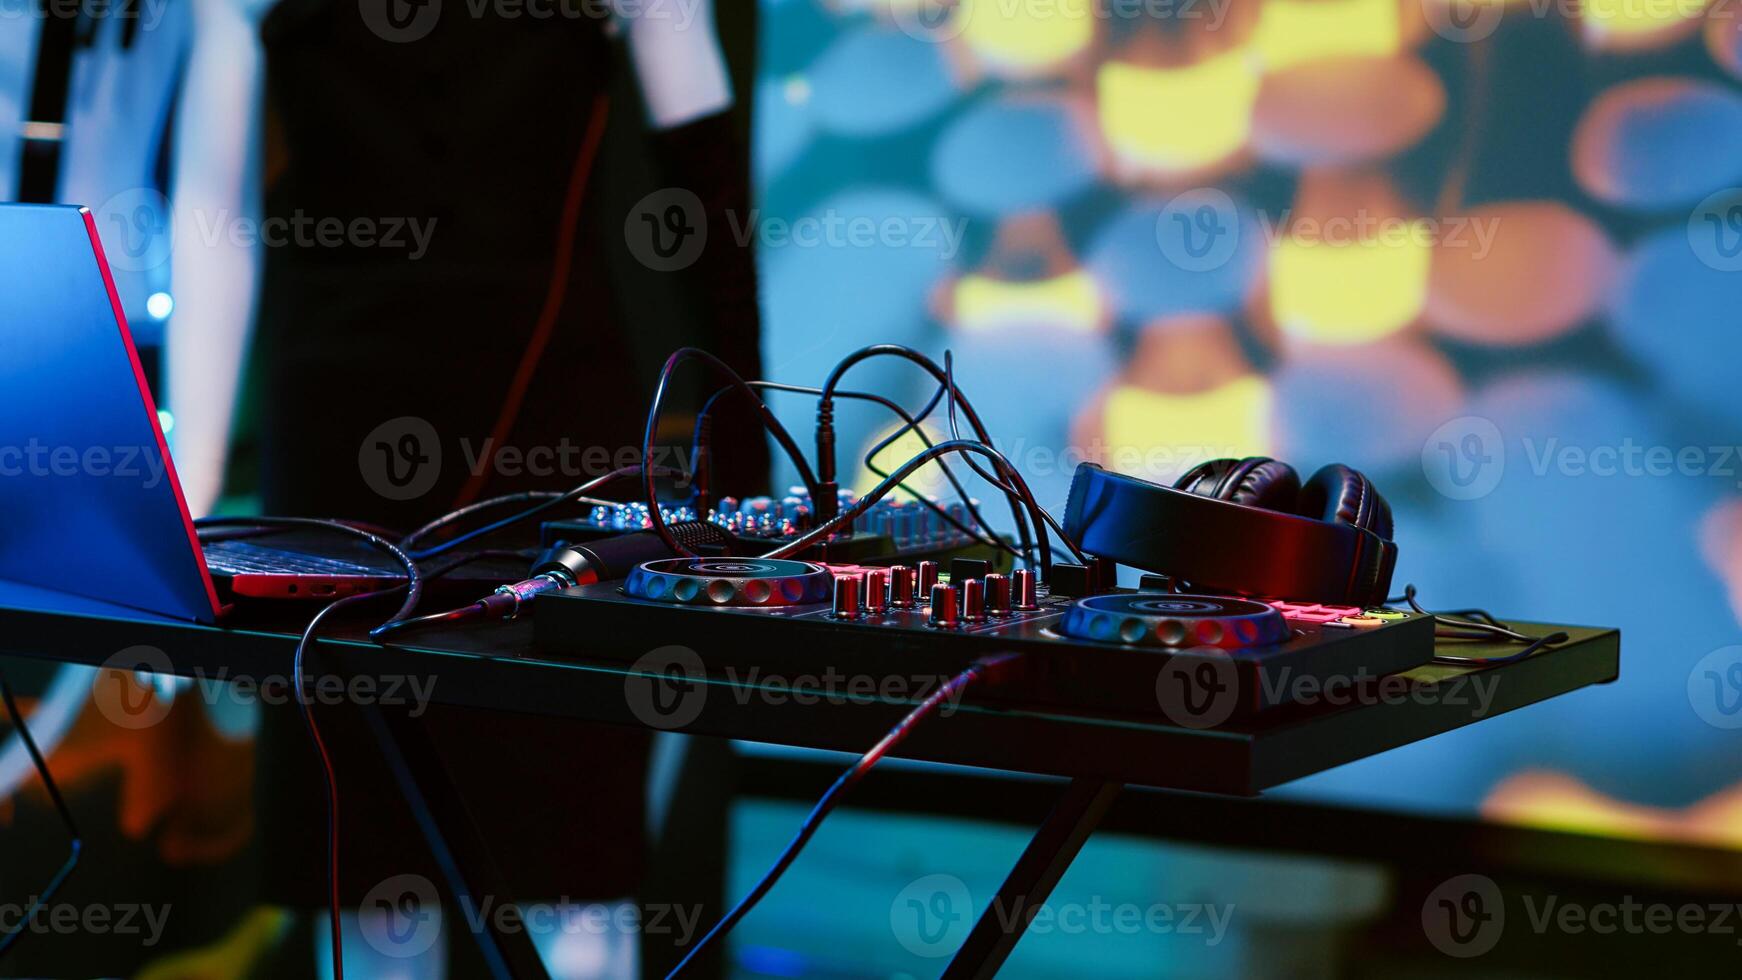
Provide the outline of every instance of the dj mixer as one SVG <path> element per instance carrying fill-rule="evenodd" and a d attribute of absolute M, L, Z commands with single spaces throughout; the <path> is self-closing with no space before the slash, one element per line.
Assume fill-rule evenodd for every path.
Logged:
<path fill-rule="evenodd" d="M 1402 611 L 1112 588 L 1089 568 L 1058 563 L 1050 591 L 1026 568 L 1005 575 L 983 560 L 956 558 L 945 568 L 935 561 L 850 564 L 737 557 L 669 559 L 641 564 L 622 581 L 598 582 L 538 597 L 534 642 L 544 655 L 632 663 L 655 649 L 675 644 L 692 649 L 710 675 L 903 678 L 947 677 L 992 654 L 1021 653 L 1020 669 L 976 698 L 985 703 L 1092 710 L 1159 718 L 1195 727 L 1239 719 L 1420 666 L 1434 656 L 1432 618 Z"/>

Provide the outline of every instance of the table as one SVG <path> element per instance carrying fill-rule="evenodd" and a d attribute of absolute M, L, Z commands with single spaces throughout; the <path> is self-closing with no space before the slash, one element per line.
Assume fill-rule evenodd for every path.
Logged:
<path fill-rule="evenodd" d="M 1526 632 L 1567 631 L 1569 642 L 1520 662 L 1487 668 L 1429 665 L 1401 676 L 1409 683 L 1381 700 L 1293 707 L 1233 726 L 1200 731 L 1129 716 L 975 705 L 971 694 L 956 712 L 926 720 L 893 754 L 913 759 L 1067 778 L 1069 783 L 945 973 L 946 977 L 990 977 L 1020 940 L 1026 920 L 1004 925 L 997 909 L 1038 909 L 1125 785 L 1242 796 L 1614 678 L 1619 674 L 1619 633 L 1608 629 L 1519 623 Z M 388 648 L 367 641 L 368 618 L 340 623 L 316 645 L 309 671 L 416 684 L 438 702 L 646 728 L 627 690 L 650 679 L 625 666 L 539 657 L 527 621 L 414 634 Z M 287 676 L 306 607 L 283 603 L 252 610 L 220 628 L 195 624 L 32 587 L 0 582 L 0 653 L 102 667 L 122 651 L 144 646 L 161 652 L 153 668 L 189 677 L 249 680 Z M 771 696 L 747 678 L 708 677 L 697 707 L 670 731 L 857 753 L 870 746 L 913 706 L 901 699 L 799 699 Z M 401 788 L 431 815 L 424 832 L 455 895 L 501 894 L 485 843 L 467 825 L 464 788 L 453 784 L 417 724 L 378 709 L 369 714 L 381 750 L 404 776 Z M 487 960 L 504 976 L 544 976 L 525 933 L 479 935 Z M 1451 692 L 1474 682 L 1479 673 L 1490 694 L 1481 709 Z M 1515 651 L 1502 645 L 1458 643 L 1457 656 L 1495 656 Z"/>

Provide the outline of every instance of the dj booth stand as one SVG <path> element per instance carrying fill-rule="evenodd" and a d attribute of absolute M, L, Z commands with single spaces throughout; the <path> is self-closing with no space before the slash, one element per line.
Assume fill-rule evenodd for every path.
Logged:
<path fill-rule="evenodd" d="M 911 759 L 1069 779 L 1067 786 L 945 972 L 946 978 L 993 976 L 1125 785 L 1243 796 L 1614 678 L 1619 674 L 1619 635 L 1615 630 L 1519 624 L 1528 633 L 1565 629 L 1570 641 L 1523 661 L 1486 668 L 1493 696 L 1485 712 L 1431 694 L 1481 668 L 1429 665 L 1408 673 L 1411 696 L 1357 704 L 1298 706 L 1271 712 L 1243 724 L 1198 730 L 1127 717 L 974 704 L 972 693 L 954 712 L 925 720 L 893 754 Z M 542 658 L 533 648 L 530 624 L 523 622 L 431 632 L 385 648 L 368 641 L 361 621 L 335 627 L 333 637 L 318 642 L 306 670 L 349 678 L 412 679 L 437 702 L 648 728 L 625 695 L 627 682 L 646 676 L 619 665 Z M 304 609 L 286 603 L 266 618 L 208 627 L 31 587 L 0 582 L 0 654 L 100 666 L 125 649 L 146 644 L 164 652 L 177 675 L 242 680 L 288 676 Z M 478 894 L 512 902 L 467 806 L 465 788 L 455 784 L 423 727 L 400 713 L 364 705 L 379 750 L 397 772 L 445 879 L 447 897 L 457 902 Z M 871 746 L 913 706 L 908 700 L 756 697 L 756 683 L 709 676 L 700 685 L 732 696 L 705 697 L 693 720 L 672 731 L 854 753 Z M 490 917 L 478 946 L 499 976 L 547 976 L 525 929 L 504 930 Z M 1517 649 L 1499 644 L 1460 642 L 1446 651 L 1464 657 L 1503 656 Z"/>

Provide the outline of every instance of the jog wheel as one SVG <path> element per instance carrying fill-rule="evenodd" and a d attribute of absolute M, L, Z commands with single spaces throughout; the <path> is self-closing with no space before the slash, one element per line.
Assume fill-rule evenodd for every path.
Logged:
<path fill-rule="evenodd" d="M 683 605 L 768 607 L 828 602 L 832 591 L 834 575 L 821 565 L 793 560 L 756 558 L 676 558 L 646 562 L 631 571 L 624 584 L 624 594 L 636 598 Z"/>
<path fill-rule="evenodd" d="M 1204 646 L 1231 648 L 1276 644 L 1288 639 L 1290 632 L 1284 618 L 1276 609 L 1256 601 L 1214 596 L 1140 593 L 1096 595 L 1080 599 L 1069 609 L 1059 628 L 1064 635 L 1079 639 L 1170 648 Z"/>

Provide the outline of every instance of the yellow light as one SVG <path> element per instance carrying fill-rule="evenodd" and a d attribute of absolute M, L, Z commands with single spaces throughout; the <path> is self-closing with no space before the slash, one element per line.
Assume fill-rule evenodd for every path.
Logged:
<path fill-rule="evenodd" d="M 1266 0 L 1261 12 L 1254 44 L 1266 71 L 1272 72 L 1310 61 L 1334 57 L 1374 57 L 1394 55 L 1402 48 L 1402 31 L 1398 0 Z"/>
<path fill-rule="evenodd" d="M 1270 262 L 1270 310 L 1275 323 L 1287 336 L 1324 344 L 1359 344 L 1377 340 L 1406 326 L 1418 316 L 1425 302 L 1432 258 L 1432 234 L 1425 221 L 1387 222 L 1376 237 L 1333 237 L 1334 220 L 1323 222 L 1324 237 L 1286 234 L 1272 246 Z"/>
<path fill-rule="evenodd" d="M 1102 434 L 1106 442 L 1104 461 L 1109 468 L 1140 477 L 1171 480 L 1204 459 L 1266 454 L 1270 451 L 1272 390 L 1268 379 L 1248 373 L 1207 391 L 1192 393 L 1167 393 L 1133 385 L 1121 385 L 1110 390 L 1103 405 Z"/>
<path fill-rule="evenodd" d="M 1621 48 L 1645 47 L 1678 39 L 1684 31 L 1691 31 L 1695 22 L 1704 14 L 1711 0 L 1584 0 L 1582 25 L 1584 36 L 1596 46 Z"/>
<path fill-rule="evenodd" d="M 1086 49 L 1093 39 L 1094 15 L 1090 0 L 963 0 L 955 15 L 963 24 L 961 38 L 978 57 L 993 69 L 1018 74 L 1032 72 L 1063 61 Z"/>
<path fill-rule="evenodd" d="M 1046 279 L 1029 282 L 1013 282 L 977 275 L 966 275 L 954 287 L 955 323 L 967 331 L 993 331 L 1007 326 L 1034 325 L 1055 327 L 1086 333 L 1098 332 L 1103 322 L 1102 297 L 1092 276 L 1082 269 Z"/>
<path fill-rule="evenodd" d="M 1247 49 L 1234 49 L 1189 66 L 1154 68 L 1113 61 L 1102 64 L 1097 77 L 1099 120 L 1107 142 L 1122 163 L 1140 169 L 1172 173 L 1187 172 L 1212 165 L 1237 152 L 1247 140 L 1260 77 L 1256 60 Z"/>

